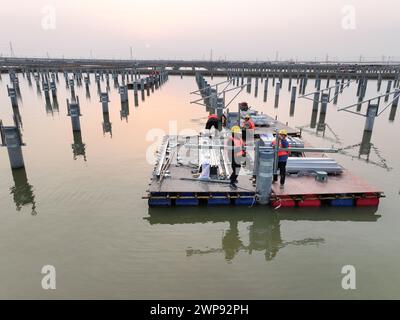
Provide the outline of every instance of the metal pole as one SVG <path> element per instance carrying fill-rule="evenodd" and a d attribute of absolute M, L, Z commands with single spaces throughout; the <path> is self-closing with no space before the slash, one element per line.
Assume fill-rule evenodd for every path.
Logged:
<path fill-rule="evenodd" d="M 290 110 L 290 114 L 291 116 L 294 115 L 295 107 L 296 95 L 297 91 L 297 87 L 295 86 L 292 87 L 291 95 Z"/>
<path fill-rule="evenodd" d="M 278 129 L 276 129 L 275 132 L 275 141 L 274 152 L 275 152 L 273 168 L 273 174 L 275 175 L 277 174 L 278 162 L 278 155 L 280 139 L 279 136 Z"/>
<path fill-rule="evenodd" d="M 269 203 L 269 201 L 271 190 L 273 175 L 272 169 L 274 168 L 274 152 L 272 148 L 267 149 L 269 150 L 260 150 L 258 158 L 258 168 L 256 182 L 256 191 L 258 198 L 257 202 L 264 205 Z"/>
<path fill-rule="evenodd" d="M 280 87 L 280 82 L 278 82 L 275 88 L 275 102 L 274 107 L 277 108 L 279 103 L 279 99 Z"/>
<path fill-rule="evenodd" d="M 375 104 L 373 104 L 370 102 L 369 102 L 366 116 L 366 120 L 364 130 L 372 132 L 374 124 L 375 118 L 377 115 L 378 111 L 379 103 Z"/>
<path fill-rule="evenodd" d="M 266 78 L 265 77 L 264 86 L 264 97 L 263 99 L 265 103 L 267 100 L 268 87 L 268 83 L 269 79 L 268 78 L 268 74 Z"/>
<path fill-rule="evenodd" d="M 395 97 L 392 103 L 391 109 L 390 113 L 389 118 L 390 121 L 394 121 L 395 119 L 396 114 L 399 100 L 400 93 L 400 89 L 396 89 L 396 91 L 394 95 Z"/>

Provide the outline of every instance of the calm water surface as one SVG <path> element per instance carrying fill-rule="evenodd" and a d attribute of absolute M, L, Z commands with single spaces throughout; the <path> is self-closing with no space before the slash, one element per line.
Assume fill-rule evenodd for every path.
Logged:
<path fill-rule="evenodd" d="M 150 209 L 142 198 L 148 185 L 152 167 L 145 159 L 157 140 L 147 132 L 166 133 L 175 126 L 178 133 L 202 128 L 207 114 L 203 107 L 191 104 L 189 92 L 197 89 L 194 77 L 169 77 L 168 82 L 142 101 L 139 94 L 139 106 L 135 106 L 133 92 L 129 91 L 129 119 L 121 118 L 120 96 L 111 81 L 109 118 L 103 115 L 93 74 L 89 99 L 84 86 L 74 88 L 81 101 L 81 135 L 72 133 L 70 118 L 66 114 L 66 98 L 71 96 L 60 73 L 57 93 L 59 112 L 46 105 L 44 94 L 38 95 L 34 80 L 31 87 L 20 73 L 21 98 L 19 102 L 23 128 L 25 170 L 11 171 L 6 148 L 0 148 L 0 298 L 168 298 L 172 299 L 203 298 L 321 298 L 400 298 L 399 215 L 400 199 L 398 138 L 400 131 L 399 119 L 389 121 L 389 108 L 377 118 L 372 138 L 373 147 L 369 163 L 358 159 L 358 147 L 349 150 L 349 155 L 333 155 L 341 164 L 383 190 L 386 195 L 378 209 L 336 209 L 332 208 L 276 210 L 263 207 L 253 208 L 190 208 Z M 337 112 L 338 107 L 356 102 L 356 85 L 354 84 L 340 95 L 338 105 L 329 104 L 326 122 L 335 134 L 328 130 L 324 138 L 305 128 L 303 137 L 316 146 L 346 146 L 361 143 L 365 118 L 348 113 Z M 274 89 L 270 80 L 267 102 L 263 102 L 263 83 L 259 83 L 258 97 L 243 91 L 233 105 L 242 100 L 292 126 L 310 126 L 312 101 L 298 98 L 294 117 L 289 115 L 289 95 L 285 78 L 278 108 L 274 108 Z M 6 125 L 12 123 L 12 110 L 6 87 L 10 80 L 4 73 L 0 85 L 0 117 Z M 49 264 L 55 266 L 57 273 L 57 290 L 46 291 L 41 288 L 41 267 Z M 341 289 L 341 267 L 350 264 L 357 269 L 357 289 L 348 291 Z M 376 82 L 369 80 L 367 96 L 372 97 L 378 92 Z M 306 92 L 314 91 L 314 81 L 310 80 Z M 112 133 L 103 131 L 103 123 L 110 128 Z M 392 170 L 384 169 L 383 159 Z M 382 83 L 382 91 L 386 90 L 386 82 Z"/>

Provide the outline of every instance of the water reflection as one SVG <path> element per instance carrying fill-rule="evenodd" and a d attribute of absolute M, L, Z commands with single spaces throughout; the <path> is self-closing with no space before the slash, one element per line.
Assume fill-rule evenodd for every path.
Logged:
<path fill-rule="evenodd" d="M 20 129 L 24 128 L 23 127 L 22 118 L 19 109 L 19 107 L 17 106 L 13 107 L 12 106 L 13 112 L 13 117 L 15 125 Z"/>
<path fill-rule="evenodd" d="M 325 208 L 323 214 L 320 209 L 313 210 L 308 208 L 295 208 L 297 210 L 276 212 L 263 207 L 255 207 L 250 210 L 235 207 L 229 208 L 203 208 L 199 207 L 188 210 L 184 208 L 149 208 L 149 216 L 144 218 L 152 225 L 200 224 L 209 223 L 227 223 L 227 226 L 223 233 L 220 246 L 213 248 L 200 249 L 188 247 L 186 251 L 187 257 L 206 254 L 218 253 L 223 254 L 226 261 L 233 261 L 236 256 L 239 252 L 246 252 L 249 254 L 256 252 L 261 252 L 264 256 L 266 261 L 270 261 L 274 259 L 280 250 L 288 246 L 320 245 L 325 243 L 325 238 L 311 236 L 296 240 L 286 241 L 282 238 L 281 231 L 281 221 L 330 221 L 365 222 L 376 222 L 381 216 L 376 214 L 376 208 L 363 208 L 361 212 L 358 208 L 341 208 L 339 213 L 337 209 L 329 207 Z M 241 240 L 239 229 L 241 223 L 252 223 L 248 228 L 248 236 L 246 240 Z M 312 233 L 315 234 L 314 228 Z"/>
<path fill-rule="evenodd" d="M 35 196 L 33 191 L 33 187 L 29 184 L 25 168 L 21 168 L 12 170 L 13 179 L 15 184 L 10 189 L 10 193 L 13 197 L 14 202 L 16 206 L 17 211 L 20 211 L 23 206 L 31 205 L 31 215 L 37 215 L 36 208 Z"/>
<path fill-rule="evenodd" d="M 53 98 L 53 106 L 52 104 L 53 111 L 54 111 L 58 113 L 59 111 L 59 105 L 58 100 L 56 95 L 54 95 Z"/>
<path fill-rule="evenodd" d="M 394 121 L 395 121 L 396 114 L 397 110 L 397 105 L 395 104 L 394 103 L 391 107 L 389 117 L 389 121 L 393 122 Z"/>
<path fill-rule="evenodd" d="M 87 161 L 86 156 L 86 147 L 84 142 L 83 144 L 83 141 L 81 131 L 73 131 L 73 139 L 74 141 L 72 145 L 73 155 L 73 159 L 76 160 L 77 160 L 78 157 L 81 156 L 83 157 L 84 161 Z"/>
<path fill-rule="evenodd" d="M 120 114 L 121 120 L 124 119 L 128 122 L 129 112 L 129 102 L 127 101 L 125 102 L 121 102 L 121 107 Z M 135 96 L 135 106 L 136 104 L 137 96 Z"/>
<path fill-rule="evenodd" d="M 313 109 L 312 111 L 310 124 L 310 128 L 315 129 L 313 128 L 317 128 L 316 127 L 318 112 L 318 107 L 317 109 Z"/>
<path fill-rule="evenodd" d="M 89 86 L 88 84 L 85 85 L 86 91 L 86 99 L 90 101 L 91 97 Z"/>
<path fill-rule="evenodd" d="M 103 121 L 102 125 L 103 131 L 103 135 L 106 135 L 104 134 L 109 133 L 111 138 L 112 136 L 112 123 L 110 121 L 110 116 L 108 112 L 103 112 Z"/>
<path fill-rule="evenodd" d="M 359 156 L 365 155 L 367 158 L 368 161 L 370 156 L 372 143 L 371 144 L 372 131 L 370 131 L 364 130 L 364 131 L 361 143 L 360 142 Z"/>
<path fill-rule="evenodd" d="M 45 106 L 46 114 L 50 115 L 49 114 L 53 115 L 53 110 L 51 101 L 49 97 L 46 97 L 45 102 Z"/>
<path fill-rule="evenodd" d="M 370 164 L 383 168 L 389 171 L 393 168 L 389 166 L 387 160 L 380 151 L 371 141 L 373 131 L 367 130 L 363 131 L 362 139 L 360 143 L 355 144 L 341 148 L 340 153 L 346 156 L 363 160 Z M 372 150 L 378 161 L 374 161 L 370 159 Z M 355 154 L 357 151 L 353 152 L 358 148 L 358 154 Z"/>

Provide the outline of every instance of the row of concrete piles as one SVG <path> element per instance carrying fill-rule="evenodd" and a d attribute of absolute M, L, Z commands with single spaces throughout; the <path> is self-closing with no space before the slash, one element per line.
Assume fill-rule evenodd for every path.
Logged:
<path fill-rule="evenodd" d="M 99 71 L 95 73 L 95 78 L 98 88 L 98 92 L 102 106 L 103 116 L 103 133 L 109 132 L 112 135 L 108 104 L 110 100 L 109 99 L 108 91 L 102 92 L 100 83 L 100 79 L 105 79 L 109 88 L 109 79 L 111 74 L 115 82 L 121 97 L 121 118 L 129 116 L 128 93 L 128 87 L 134 90 L 135 101 L 135 105 L 137 105 L 138 88 L 141 92 L 144 101 L 144 90 L 147 89 L 147 95 L 150 95 L 150 90 L 153 91 L 166 82 L 168 78 L 168 74 L 165 70 L 161 70 L 144 78 L 140 78 L 140 73 L 132 70 L 120 70 L 109 73 L 108 71 Z M 14 126 L 4 126 L 0 120 L 0 127 L 1 145 L 7 147 L 11 168 L 14 169 L 24 168 L 24 161 L 22 151 L 23 142 L 21 133 L 22 123 L 18 102 L 21 97 L 18 74 L 11 70 L 9 74 L 11 86 L 7 86 L 8 95 L 10 98 L 13 111 Z M 90 72 L 75 71 L 71 76 L 67 71 L 63 72 L 65 81 L 65 86 L 70 90 L 70 98 L 66 99 L 67 109 L 67 114 L 71 119 L 71 124 L 74 137 L 74 142 L 72 146 L 75 160 L 78 155 L 83 155 L 86 161 L 85 150 L 85 145 L 82 141 L 80 117 L 82 117 L 79 98 L 76 94 L 74 85 L 81 86 L 83 81 L 86 87 L 87 93 L 89 92 L 90 78 Z M 39 96 L 43 91 L 45 98 L 47 112 L 53 112 L 55 105 L 58 112 L 57 89 L 57 85 L 59 81 L 58 71 L 42 70 L 22 70 L 23 77 L 27 79 L 30 86 L 32 86 L 32 77 L 35 80 Z M 120 75 L 123 84 L 120 85 L 118 79 Z M 125 84 L 130 79 L 135 82 Z"/>
<path fill-rule="evenodd" d="M 224 96 L 220 97 L 218 93 L 218 86 L 212 87 L 203 76 L 201 73 L 196 73 L 195 78 L 201 95 L 203 99 L 206 106 L 206 110 L 211 114 L 216 114 L 220 120 L 221 119 L 224 111 L 225 105 L 225 100 Z M 222 123 L 223 122 L 219 121 L 219 130 L 223 129 L 222 128 Z"/>
<path fill-rule="evenodd" d="M 133 89 L 134 91 L 135 106 L 138 106 L 138 98 L 137 83 L 141 83 L 140 89 L 142 93 L 142 100 L 144 100 L 144 91 L 147 87 L 147 95 L 150 96 L 150 88 L 154 93 L 154 87 L 157 88 L 165 82 L 168 78 L 167 71 L 163 70 L 156 74 L 148 76 L 144 78 L 140 78 L 140 74 L 131 70 L 121 70 L 117 72 L 115 71 L 110 73 L 101 71 L 97 71 L 95 74 L 95 79 L 99 101 L 102 106 L 103 121 L 102 126 L 104 134 L 108 133 L 112 137 L 112 124 L 110 120 L 109 107 L 110 98 L 109 98 L 110 84 L 109 86 L 110 74 L 114 82 L 114 88 L 118 89 L 118 92 L 120 96 L 121 106 L 120 115 L 122 121 L 123 117 L 128 122 L 129 110 L 129 100 L 128 89 Z M 69 84 L 71 92 L 72 104 L 67 101 L 68 109 L 68 115 L 71 116 L 73 131 L 80 131 L 79 117 L 81 117 L 79 103 L 79 99 L 75 100 L 75 96 L 73 88 L 74 79 L 70 79 Z M 88 72 L 84 78 L 87 95 L 88 96 L 90 80 L 90 76 Z M 101 81 L 106 81 L 106 90 L 102 91 Z M 127 83 L 129 79 L 133 81 L 133 83 Z M 119 78 L 121 78 L 121 83 L 119 82 Z M 74 108 L 76 110 L 71 112 Z"/>
<path fill-rule="evenodd" d="M 381 101 L 381 97 L 371 100 L 366 100 L 366 94 L 368 82 L 368 77 L 361 75 L 354 80 L 357 84 L 357 88 L 356 95 L 357 99 L 356 108 L 356 112 L 362 115 L 361 113 L 362 104 L 367 103 L 367 110 L 365 114 L 365 122 L 362 140 L 360 144 L 360 148 L 359 155 L 367 155 L 368 158 L 372 145 L 371 140 L 375 119 L 379 114 L 379 106 Z M 336 82 L 334 88 L 334 95 L 332 99 L 331 94 L 331 88 L 328 90 L 320 90 L 320 85 L 316 82 L 316 89 L 318 90 L 313 93 L 313 104 L 310 128 L 316 128 L 317 132 L 321 132 L 325 133 L 326 123 L 325 121 L 327 105 L 333 100 L 333 104 L 337 104 L 338 95 L 343 92 L 344 87 L 349 85 L 352 79 L 347 79 L 346 83 L 343 77 L 340 83 L 336 77 Z M 398 80 L 388 80 L 386 90 L 384 95 L 384 101 L 388 103 L 389 96 L 393 95 L 391 102 L 387 105 L 391 107 L 389 117 L 389 121 L 394 121 L 399 101 L 400 91 L 399 87 L 400 83 Z M 377 91 L 381 92 L 381 83 L 382 79 L 380 76 L 377 83 Z M 317 123 L 317 118 L 319 103 L 321 106 L 319 119 Z M 392 84 L 393 84 L 395 88 L 392 92 Z"/>
<path fill-rule="evenodd" d="M 17 74 L 10 70 L 9 75 L 11 86 L 7 86 L 7 90 L 9 98 L 10 97 L 13 114 L 14 126 L 4 126 L 0 119 L 0 128 L 1 146 L 7 147 L 8 154 L 10 163 L 12 169 L 18 169 L 24 167 L 24 161 L 22 151 L 22 147 L 24 144 L 22 140 L 21 128 L 22 126 L 22 119 L 19 111 L 19 107 L 18 100 L 21 99 L 21 94 L 20 90 L 19 81 Z"/>
<path fill-rule="evenodd" d="M 333 100 L 333 104 L 337 104 L 338 95 L 343 92 L 345 86 L 350 84 L 351 79 L 348 79 L 336 77 L 334 86 L 330 87 L 330 79 L 327 79 L 325 89 L 321 89 L 321 78 L 315 78 L 314 86 L 316 90 L 313 95 L 313 104 L 311 126 L 313 128 L 317 127 L 317 131 L 321 131 L 325 132 L 326 124 L 326 115 L 328 104 Z M 273 169 L 274 151 L 263 148 L 258 150 L 256 160 L 258 168 L 257 175 L 257 190 L 270 190 L 271 179 L 266 177 L 270 177 Z M 378 113 L 380 99 L 375 103 L 369 101 L 365 117 L 366 117 L 362 141 L 360 145 L 360 155 L 369 154 L 371 147 L 371 138 L 375 119 Z M 392 83 L 396 88 L 391 107 L 390 118 L 393 122 L 400 96 L 399 81 L 388 80 L 386 89 L 385 102 L 389 101 L 389 95 L 393 94 L 392 89 Z M 201 74 L 196 74 L 196 81 L 202 93 L 203 98 L 208 99 L 213 95 L 211 86 L 207 82 Z M 368 79 L 367 77 L 360 77 L 355 80 L 358 84 L 357 95 L 359 98 L 359 102 L 362 102 L 366 94 Z M 288 89 L 291 90 L 290 101 L 291 101 L 290 114 L 294 114 L 297 87 L 292 85 L 292 80 L 290 77 Z M 275 77 L 273 77 L 273 85 L 275 88 L 275 107 L 277 107 L 277 101 L 279 101 L 279 93 L 282 87 L 282 78 L 275 84 Z M 296 79 L 299 84 L 299 94 L 305 94 L 305 90 L 308 81 L 307 77 L 300 77 Z M 230 74 L 227 77 L 234 85 L 243 86 L 245 82 L 243 76 L 241 81 L 238 74 L 234 75 Z M 268 92 L 268 73 L 265 78 L 261 78 L 261 82 L 264 82 L 265 90 L 263 91 Z M 252 79 L 248 76 L 247 81 L 247 92 L 251 92 Z M 259 79 L 255 77 L 255 96 L 257 96 Z M 261 203 L 269 202 L 267 198 L 262 199 L 257 199 Z M 268 193 L 262 192 L 256 192 L 260 195 L 265 195 Z M 378 92 L 380 89 L 381 85 L 378 81 Z M 331 90 L 334 90 L 334 94 L 333 99 Z M 318 110 L 320 111 L 317 123 Z M 259 177 L 259 172 L 264 173 Z"/>
<path fill-rule="evenodd" d="M 314 80 L 314 86 L 315 90 L 313 100 L 313 111 L 311 124 L 311 128 L 315 128 L 317 123 L 316 121 L 318 109 L 318 105 L 321 104 L 321 112 L 319 124 L 317 130 L 325 132 L 325 117 L 326 113 L 324 100 L 333 101 L 333 105 L 337 105 L 339 96 L 343 91 L 345 87 L 350 85 L 352 78 L 338 75 L 334 78 L 326 77 L 326 87 L 323 89 L 321 83 L 324 76 L 317 74 Z M 297 90 L 299 95 L 305 95 L 308 82 L 309 82 L 308 75 L 299 73 L 294 77 L 288 75 L 288 90 L 291 91 L 290 100 L 290 116 L 294 116 Z M 359 104 L 356 111 L 360 111 L 361 107 L 361 103 L 365 98 L 369 76 L 365 74 L 355 75 L 353 80 L 358 84 L 357 91 L 357 95 Z M 272 75 L 272 86 L 275 87 L 274 93 L 275 95 L 274 107 L 278 109 L 280 92 L 283 82 L 283 73 L 276 75 Z M 244 74 L 243 70 L 238 69 L 227 73 L 227 79 L 232 81 L 233 84 L 238 86 L 245 84 Z M 393 80 L 388 80 L 386 89 L 385 102 L 389 101 L 389 94 L 393 88 L 399 88 L 400 84 L 400 74 L 396 73 Z M 264 102 L 267 102 L 268 86 L 270 75 L 262 70 L 259 71 L 261 82 L 264 82 Z M 394 98 L 389 118 L 390 122 L 394 120 L 397 108 L 397 102 Z M 258 89 L 259 77 L 254 77 L 254 94 L 256 98 L 258 94 Z M 249 75 L 246 81 L 246 88 L 248 93 L 251 93 L 252 79 Z M 382 78 L 382 74 L 377 74 L 377 91 L 381 91 Z M 328 95 L 323 98 L 323 93 Z M 297 85 L 293 85 L 295 79 Z M 330 86 L 332 79 L 334 84 Z"/>
<path fill-rule="evenodd" d="M 282 74 L 277 77 L 270 76 L 267 72 L 260 77 L 254 77 L 254 96 L 258 97 L 259 83 L 263 83 L 263 101 L 266 102 L 268 97 L 268 87 L 270 79 L 272 79 L 272 86 L 275 88 L 274 93 L 274 107 L 278 108 L 279 104 L 280 92 L 282 88 L 283 84 L 283 76 Z M 243 73 L 239 75 L 239 73 L 234 74 L 230 73 L 226 76 L 228 80 L 232 81 L 233 85 L 240 86 L 245 85 L 247 93 L 251 93 L 252 82 L 252 78 L 249 76 L 247 77 L 245 82 Z M 293 116 L 294 114 L 297 91 L 297 86 L 294 86 L 292 77 L 290 76 L 288 79 L 288 91 L 291 91 L 290 106 L 290 115 Z M 305 90 L 307 83 L 307 79 L 299 76 L 297 79 L 297 83 L 300 83 L 300 88 L 299 95 L 306 91 Z"/>

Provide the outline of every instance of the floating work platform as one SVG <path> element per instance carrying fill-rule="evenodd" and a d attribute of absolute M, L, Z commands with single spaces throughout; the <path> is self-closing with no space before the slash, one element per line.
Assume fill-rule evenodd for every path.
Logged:
<path fill-rule="evenodd" d="M 232 205 L 237 206 L 253 206 L 257 204 L 257 196 L 253 165 L 254 152 L 247 151 L 246 165 L 241 168 L 241 174 L 238 178 L 237 189 L 230 187 L 228 178 L 231 172 L 229 159 L 226 155 L 226 150 L 217 146 L 222 146 L 220 136 L 200 136 L 166 136 L 158 152 L 158 159 L 146 196 L 150 207 L 189 206 L 197 206 L 201 205 L 212 206 Z M 340 170 L 328 175 L 324 182 L 317 181 L 314 173 L 309 170 L 295 172 L 287 175 L 284 189 L 280 189 L 279 183 L 273 184 L 271 192 L 269 204 L 274 207 L 317 207 L 327 205 L 337 207 L 366 206 L 378 206 L 380 197 L 384 197 L 383 192 L 377 188 L 370 185 L 362 179 L 351 174 L 348 170 L 341 168 Z M 195 176 L 205 154 L 210 158 L 211 174 L 211 180 L 201 180 Z M 304 158 L 292 157 L 295 163 L 300 159 L 308 161 L 306 153 Z M 310 158 L 311 162 L 316 158 Z M 203 146 L 200 148 L 192 146 Z"/>

